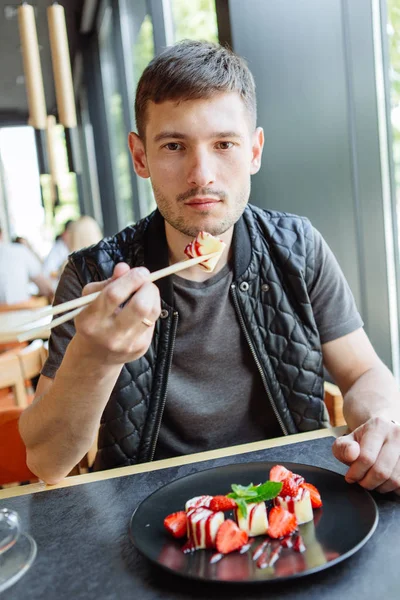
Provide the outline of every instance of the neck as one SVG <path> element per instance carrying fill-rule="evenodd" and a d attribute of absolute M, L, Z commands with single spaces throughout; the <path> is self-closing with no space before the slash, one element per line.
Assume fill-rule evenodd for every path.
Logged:
<path fill-rule="evenodd" d="M 194 281 L 205 281 L 220 271 L 227 263 L 231 253 L 231 245 L 233 233 L 233 226 L 230 229 L 217 237 L 224 242 L 226 246 L 216 266 L 212 272 L 207 272 L 197 265 L 189 269 L 184 270 L 180 275 L 189 280 Z M 165 227 L 169 256 L 169 265 L 187 259 L 184 250 L 187 245 L 194 240 L 193 238 L 184 234 L 172 227 L 169 223 L 165 222 Z"/>

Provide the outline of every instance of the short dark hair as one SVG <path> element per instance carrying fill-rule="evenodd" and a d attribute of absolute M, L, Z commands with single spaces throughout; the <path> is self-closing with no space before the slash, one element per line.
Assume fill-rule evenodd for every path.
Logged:
<path fill-rule="evenodd" d="M 237 92 L 242 99 L 250 115 L 254 128 L 256 123 L 256 99 L 254 79 L 244 59 L 228 48 L 210 42 L 185 40 L 168 48 L 162 53 L 151 61 L 143 72 L 138 84 L 136 94 L 135 109 L 136 123 L 139 136 L 144 140 L 146 121 L 146 110 L 148 101 L 159 103 L 170 100 L 186 100 L 208 98 L 216 92 Z"/>

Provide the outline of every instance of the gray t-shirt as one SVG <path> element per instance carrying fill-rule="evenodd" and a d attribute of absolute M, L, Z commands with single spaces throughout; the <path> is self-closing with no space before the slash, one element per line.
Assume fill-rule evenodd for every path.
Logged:
<path fill-rule="evenodd" d="M 261 378 L 237 320 L 230 293 L 232 273 L 228 265 L 218 273 L 203 283 L 189 281 L 175 275 L 173 281 L 176 307 L 179 313 L 179 318 L 166 404 L 155 455 L 157 459 L 275 437 L 282 433 L 272 408 L 267 399 Z M 352 332 L 363 325 L 352 294 L 335 257 L 320 234 L 314 229 L 315 259 L 315 271 L 309 294 L 322 344 Z M 49 377 L 54 377 L 63 357 L 67 345 L 74 334 L 74 324 L 69 322 L 54 330 L 50 339 L 49 357 L 41 373 Z M 81 287 L 73 268 L 69 263 L 65 269 L 56 293 L 56 304 L 81 295 Z"/>

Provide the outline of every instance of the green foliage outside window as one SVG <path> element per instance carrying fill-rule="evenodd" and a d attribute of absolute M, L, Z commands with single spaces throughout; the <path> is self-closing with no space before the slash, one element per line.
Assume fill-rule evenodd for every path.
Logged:
<path fill-rule="evenodd" d="M 215 0 L 172 0 L 172 7 L 175 29 L 175 41 L 179 41 L 185 39 L 190 39 L 205 40 L 213 42 L 218 42 L 218 33 L 215 4 Z"/>
<path fill-rule="evenodd" d="M 398 201 L 400 201 L 399 193 L 400 187 L 400 0 L 388 0 L 387 4 L 388 12 L 388 28 L 387 26 L 389 44 L 390 60 L 390 71 L 389 73 L 391 85 L 391 108 L 393 143 L 393 152 L 395 167 L 395 177 Z"/>
<path fill-rule="evenodd" d="M 53 208 L 53 203 L 55 199 L 52 193 L 51 178 L 47 175 L 42 175 L 40 178 L 43 200 L 45 208 L 45 216 L 47 225 L 51 227 L 55 235 L 62 231 L 64 223 L 70 219 L 74 220 L 78 218 L 80 214 L 78 194 L 75 174 L 69 172 L 65 135 L 63 126 L 59 124 L 54 126 L 53 137 L 58 176 L 58 204 Z"/>
<path fill-rule="evenodd" d="M 147 14 L 143 21 L 133 49 L 134 77 L 136 85 L 144 69 L 154 56 L 154 48 L 153 27 L 151 17 Z"/>

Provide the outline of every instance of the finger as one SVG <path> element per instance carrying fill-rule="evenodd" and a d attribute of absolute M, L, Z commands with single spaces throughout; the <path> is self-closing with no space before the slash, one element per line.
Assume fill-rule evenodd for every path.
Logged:
<path fill-rule="evenodd" d="M 390 477 L 381 485 L 376 488 L 376 492 L 377 491 L 383 494 L 388 493 L 393 491 L 400 494 L 400 459 L 398 459 L 392 472 Z"/>
<path fill-rule="evenodd" d="M 130 269 L 129 265 L 126 263 L 122 262 L 120 263 L 119 263 L 115 266 L 111 280 L 114 280 L 127 273 Z"/>
<path fill-rule="evenodd" d="M 101 291 L 109 284 L 111 280 L 109 279 L 103 281 L 97 282 L 92 282 L 86 285 L 82 290 L 82 296 L 86 296 L 96 292 L 100 292 Z"/>
<path fill-rule="evenodd" d="M 93 305 L 96 303 L 98 308 L 100 308 L 108 314 L 112 314 L 123 304 L 148 280 L 149 271 L 142 267 L 130 269 L 130 270 L 116 279 L 110 282 L 104 289 L 102 293 Z"/>
<path fill-rule="evenodd" d="M 116 324 L 129 330 L 136 325 L 139 333 L 145 333 L 149 330 L 153 331 L 153 326 L 149 327 L 142 322 L 146 320 L 153 323 L 159 318 L 161 310 L 160 296 L 159 291 L 157 286 L 150 282 L 146 282 L 138 290 L 131 299 L 119 313 L 116 319 Z"/>
<path fill-rule="evenodd" d="M 332 447 L 333 454 L 338 460 L 345 464 L 349 465 L 353 463 L 358 457 L 360 452 L 360 447 L 358 443 L 354 438 L 354 434 L 352 433 L 347 435 L 339 437 L 336 439 Z"/>
<path fill-rule="evenodd" d="M 380 486 L 390 482 L 399 457 L 399 450 L 394 444 L 387 440 L 382 447 L 375 462 L 367 472 L 364 478 L 359 481 L 359 484 L 366 489 L 372 490 Z M 396 489 L 400 485 L 400 481 L 397 483 L 394 482 L 393 489 Z"/>
<path fill-rule="evenodd" d="M 360 440 L 360 452 L 358 457 L 351 465 L 345 477 L 346 481 L 349 483 L 360 482 L 366 475 L 369 469 L 375 464 L 386 438 L 380 430 L 365 428 L 364 432 Z"/>
<path fill-rule="evenodd" d="M 125 263 L 118 263 L 114 269 L 112 277 L 102 281 L 98 282 L 92 282 L 88 284 L 83 288 L 82 293 L 83 296 L 86 296 L 96 292 L 101 291 L 112 281 L 118 278 L 127 273 L 130 269 L 129 265 Z"/>

